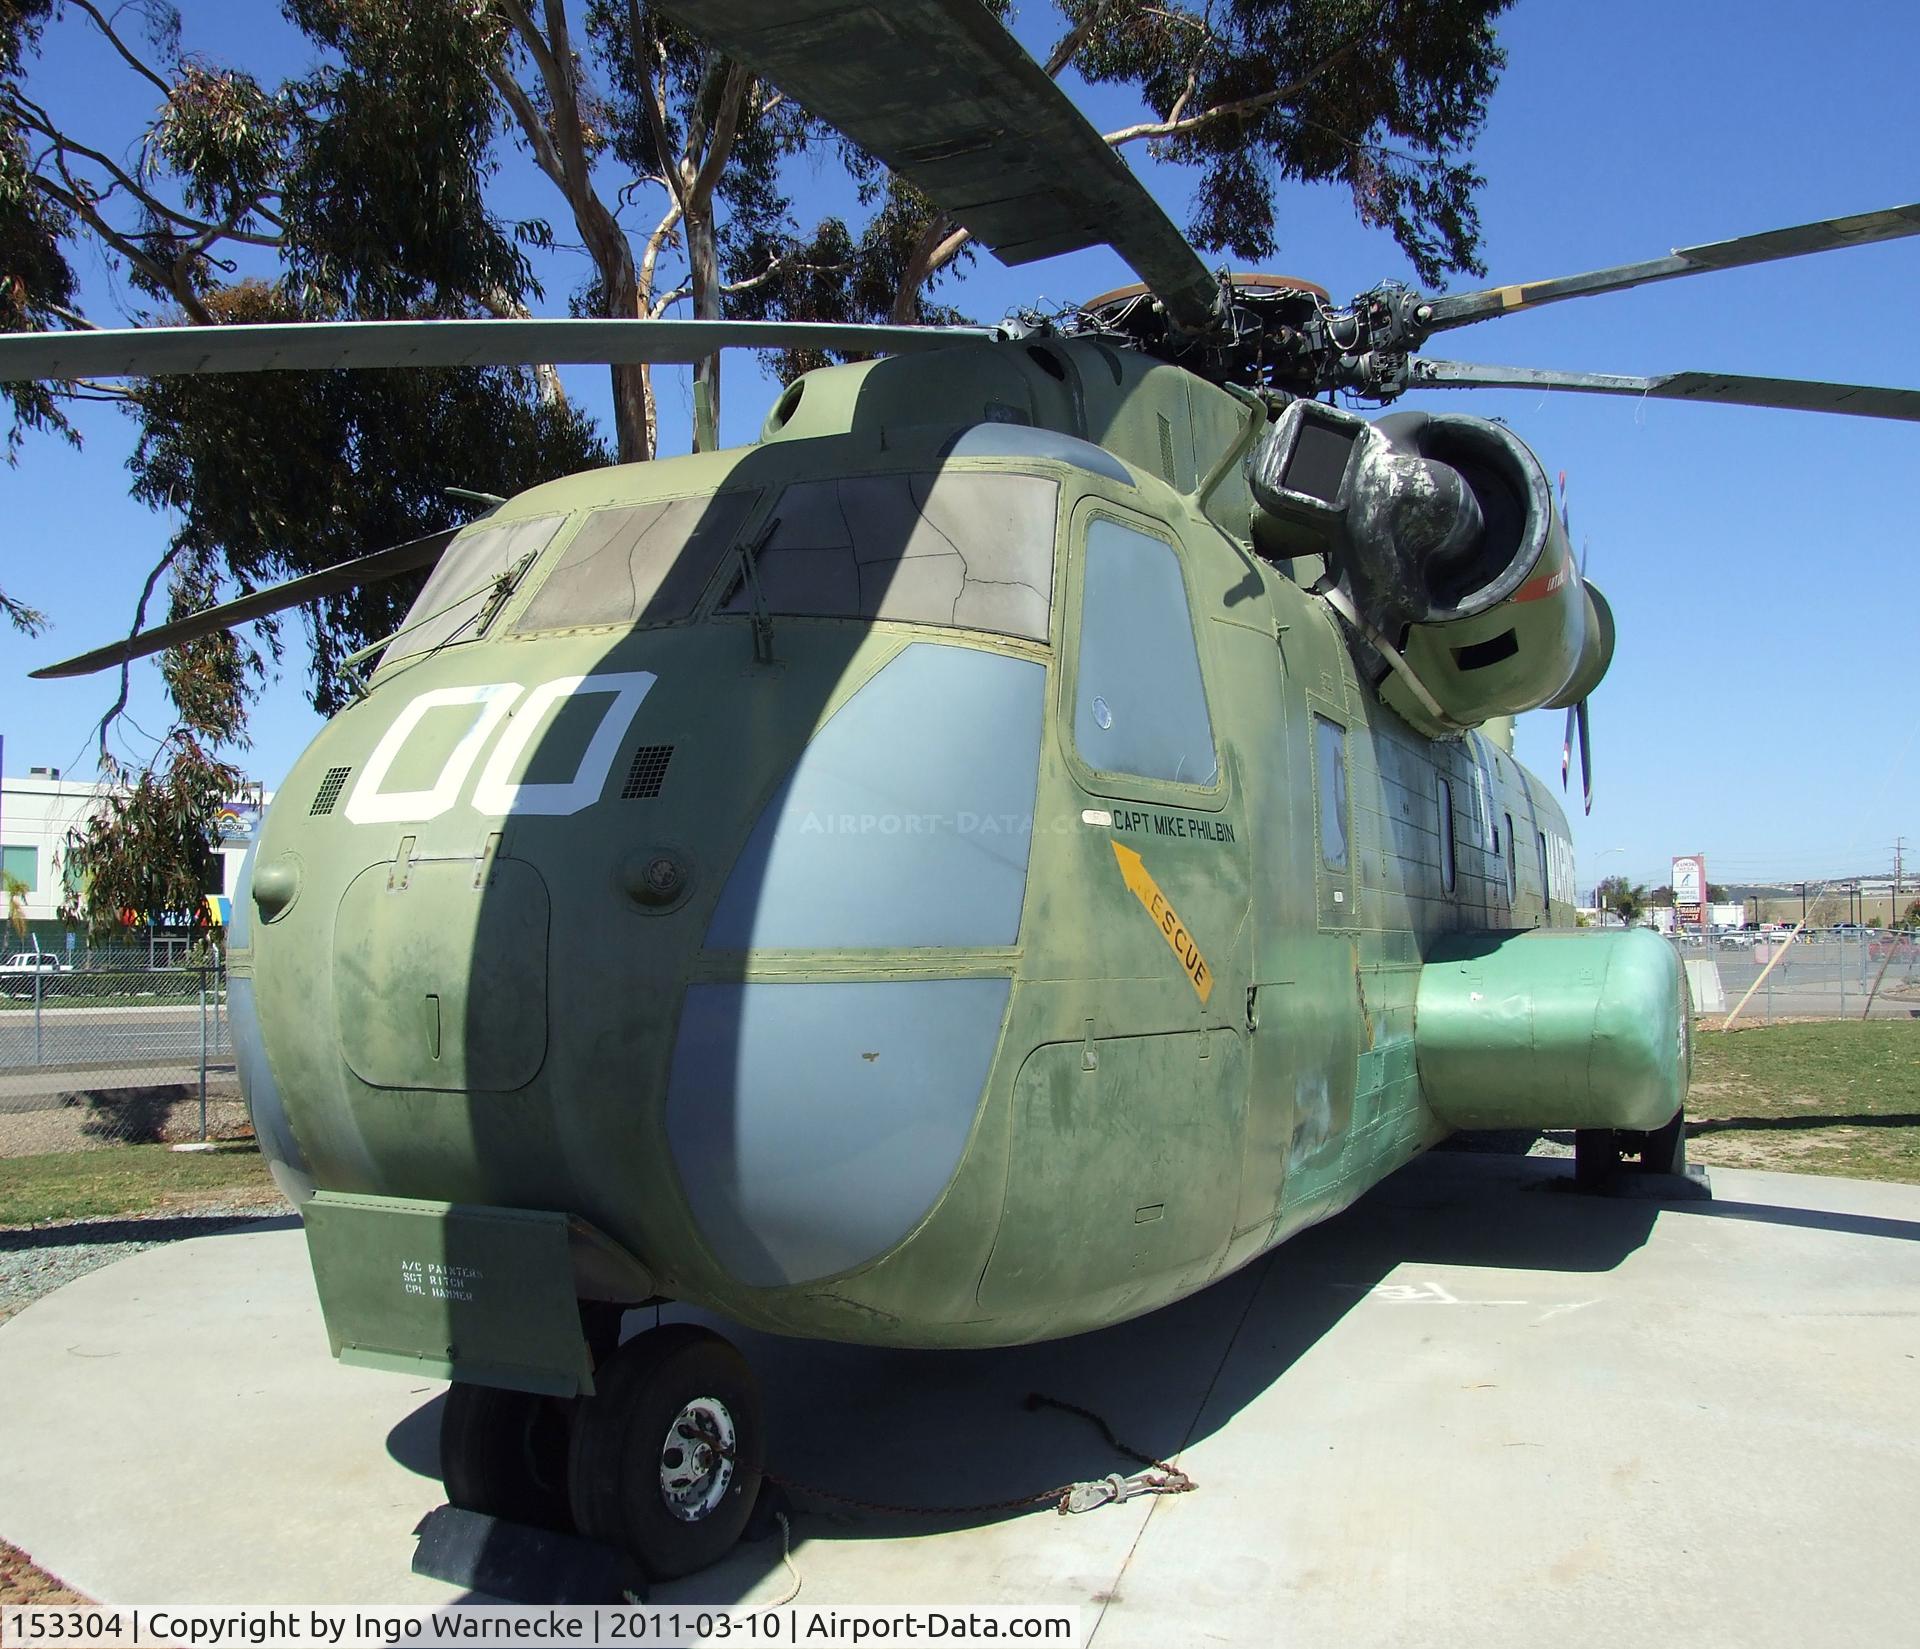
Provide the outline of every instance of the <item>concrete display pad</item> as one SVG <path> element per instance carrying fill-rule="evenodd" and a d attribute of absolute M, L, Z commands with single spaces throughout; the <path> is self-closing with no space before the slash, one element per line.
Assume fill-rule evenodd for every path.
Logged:
<path fill-rule="evenodd" d="M 1566 1163 L 1442 1153 L 1415 1163 L 1346 1214 L 1188 1302 L 1122 1327 L 1051 1346 L 968 1354 L 890 1353 L 735 1335 L 766 1383 L 774 1469 L 799 1482 L 872 1501 L 921 1505 L 990 1502 L 1131 1468 L 1084 1419 L 1023 1402 L 1034 1390 L 1095 1410 L 1130 1444 L 1185 1465 L 1198 1490 L 1064 1517 L 1047 1510 L 920 1519 L 800 1496 L 795 1530 L 802 1603 L 1075 1603 L 1098 1644 L 1574 1645 L 1642 1641 L 1753 1645 L 1906 1642 L 1920 1611 L 1911 1541 L 1920 1513 L 1920 1188 L 1714 1169 L 1715 1202 L 1667 1206 L 1557 1194 Z M 441 1387 L 331 1364 L 296 1223 L 289 1220 L 145 1252 L 73 1283 L 0 1327 L 0 1533 L 71 1584 L 104 1601 L 162 1603 L 425 1602 L 456 1595 L 408 1573 L 414 1523 L 441 1498 L 434 1474 Z M 655 1595 L 661 1601 L 775 1601 L 791 1588 L 776 1537 Z"/>

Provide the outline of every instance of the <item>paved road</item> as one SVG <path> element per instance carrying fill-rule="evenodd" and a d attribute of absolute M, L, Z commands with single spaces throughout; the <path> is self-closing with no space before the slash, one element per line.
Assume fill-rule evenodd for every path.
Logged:
<path fill-rule="evenodd" d="M 0 1012 L 0 1095 L 10 1088 L 9 1072 L 39 1068 L 136 1067 L 153 1064 L 198 1063 L 202 1017 L 198 1003 L 142 1007 L 44 1007 L 37 1016 L 30 1008 Z M 205 1018 L 210 1053 L 219 1060 L 229 1058 L 224 1012 L 210 1007 Z"/>
<path fill-rule="evenodd" d="M 33 1011 L 0 1013 L 0 1115 L 18 1115 L 61 1108 L 75 1092 L 177 1086 L 198 1089 L 201 1050 L 201 1013 L 197 1003 L 138 1007 L 45 1007 L 36 1026 Z M 233 1066 L 224 1013 L 210 1009 L 206 1018 L 208 1069 L 214 1083 L 230 1088 Z"/>

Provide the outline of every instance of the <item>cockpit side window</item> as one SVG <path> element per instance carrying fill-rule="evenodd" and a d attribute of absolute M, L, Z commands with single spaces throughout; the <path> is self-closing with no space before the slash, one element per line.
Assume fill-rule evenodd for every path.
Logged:
<path fill-rule="evenodd" d="M 987 631 L 1044 642 L 1048 640 L 1058 483 L 1043 477 L 987 472 L 943 471 L 887 474 L 794 482 L 786 487 L 768 513 L 773 529 L 754 553 L 760 588 L 771 613 L 891 620 Z M 736 580 L 720 610 L 731 615 L 752 612 L 755 595 L 742 577 Z"/>
<path fill-rule="evenodd" d="M 588 516 L 513 627 L 516 633 L 580 626 L 665 623 L 689 617 L 724 555 L 738 545 L 740 530 L 760 493 L 751 489 L 593 510 Z"/>
<path fill-rule="evenodd" d="M 1219 772 L 1193 627 L 1178 557 L 1166 541 L 1105 517 L 1095 517 L 1086 530 L 1078 665 L 1074 704 L 1074 742 L 1083 760 L 1094 770 L 1204 787 L 1216 784 Z"/>
<path fill-rule="evenodd" d="M 458 536 L 439 560 L 403 626 L 382 655 L 381 664 L 390 664 L 478 634 L 479 621 L 502 576 L 524 560 L 539 553 L 553 538 L 566 517 L 556 514 L 500 524 L 476 526 Z"/>

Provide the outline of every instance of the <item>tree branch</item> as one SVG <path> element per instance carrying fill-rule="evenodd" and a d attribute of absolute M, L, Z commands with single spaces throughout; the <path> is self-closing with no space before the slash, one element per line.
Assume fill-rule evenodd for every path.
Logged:
<path fill-rule="evenodd" d="M 1297 95 L 1367 40 L 1369 36 L 1355 35 L 1294 81 L 1267 91 L 1213 106 L 1194 115 L 1138 124 L 1105 134 L 1104 141 L 1115 148 L 1138 140 L 1178 136 L 1219 121 L 1258 112 Z"/>
<path fill-rule="evenodd" d="M 73 178 L 59 155 L 53 159 L 65 183 L 65 188 L 41 174 L 33 174 L 33 182 L 43 193 L 82 219 L 110 249 L 140 271 L 155 288 L 174 293 L 193 321 L 199 324 L 211 324 L 213 318 L 190 291 L 183 296 L 175 287 L 174 272 L 156 260 L 101 215 L 94 205 L 92 192 Z"/>
<path fill-rule="evenodd" d="M 111 759 L 107 741 L 112 725 L 126 709 L 130 693 L 130 661 L 123 661 L 119 670 L 119 690 L 115 701 L 99 722 L 95 734 L 103 764 Z M 161 577 L 169 568 L 178 552 L 178 544 L 170 546 L 148 574 L 137 602 L 133 625 L 127 639 L 131 641 L 139 636 L 144 628 L 148 603 Z"/>
<path fill-rule="evenodd" d="M 720 92 L 720 99 L 705 159 L 694 177 L 689 197 L 690 209 L 705 211 L 729 158 L 738 132 L 739 119 L 752 78 L 744 65 L 730 64 Z"/>
<path fill-rule="evenodd" d="M 1045 73 L 1052 78 L 1057 78 L 1103 18 L 1110 6 L 1112 0 L 1100 0 L 1099 4 L 1092 6 L 1079 22 L 1058 40 L 1042 66 Z"/>
<path fill-rule="evenodd" d="M 100 11 L 88 0 L 70 0 L 74 5 L 88 16 L 123 59 L 136 71 L 159 88 L 164 95 L 171 96 L 170 84 L 127 47 Z"/>
<path fill-rule="evenodd" d="M 639 97 L 662 178 L 680 213 L 685 209 L 684 188 L 676 158 L 672 152 L 665 121 L 666 73 L 664 58 L 640 13 L 638 0 L 629 0 L 629 28 L 633 35 L 633 49 L 636 65 L 640 66 L 643 47 L 646 58 L 643 94 Z"/>
<path fill-rule="evenodd" d="M 489 67 L 489 76 L 528 140 L 536 165 L 564 193 L 567 187 L 565 172 L 550 136 L 536 109 L 515 76 L 503 65 Z"/>
<path fill-rule="evenodd" d="M 156 218 L 194 235 L 215 231 L 218 237 L 266 247 L 283 246 L 285 237 L 261 235 L 236 228 L 239 221 L 260 206 L 258 201 L 251 202 L 221 225 L 215 225 L 167 205 L 104 153 L 78 141 L 55 126 L 47 109 L 12 90 L 0 97 L 0 107 L 13 112 L 22 124 L 46 137 L 52 146 L 47 157 L 77 155 L 99 166 Z M 56 162 L 72 183 L 71 174 L 62 159 Z M 94 192 L 97 198 L 106 198 L 112 189 Z"/>
<path fill-rule="evenodd" d="M 829 264 L 794 262 L 790 257 L 782 256 L 774 259 L 757 275 L 722 285 L 720 289 L 727 296 L 758 289 L 781 272 L 834 274 L 847 272 L 855 266 L 851 261 Z"/>
<path fill-rule="evenodd" d="M 671 239 L 683 216 L 683 207 L 676 191 L 667 211 L 647 240 L 640 262 L 637 284 L 640 301 L 644 306 L 651 302 L 652 287 L 659 256 Z"/>

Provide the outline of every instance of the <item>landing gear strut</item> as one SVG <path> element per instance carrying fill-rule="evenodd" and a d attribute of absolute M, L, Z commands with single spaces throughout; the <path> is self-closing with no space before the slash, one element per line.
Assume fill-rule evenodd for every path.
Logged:
<path fill-rule="evenodd" d="M 1575 1130 L 1575 1189 L 1603 1195 L 1632 1195 L 1671 1198 L 1704 1198 L 1710 1196 L 1704 1170 L 1687 1168 L 1685 1148 L 1685 1117 L 1683 1109 L 1657 1130 L 1587 1129 Z"/>
<path fill-rule="evenodd" d="M 760 1491 L 765 1428 L 757 1383 L 738 1349 L 710 1330 L 690 1324 L 668 1324 L 619 1345 L 603 1314 L 587 1324 L 596 1359 L 594 1396 L 562 1399 L 457 1383 L 448 1394 L 441 1432 L 442 1471 L 450 1505 L 500 1523 L 573 1533 L 636 1559 L 652 1580 L 667 1580 L 691 1573 L 723 1558 L 742 1536 Z"/>

